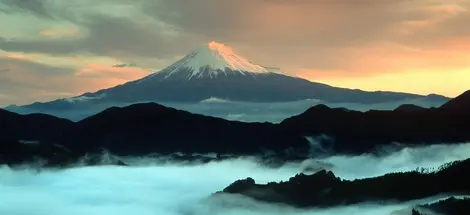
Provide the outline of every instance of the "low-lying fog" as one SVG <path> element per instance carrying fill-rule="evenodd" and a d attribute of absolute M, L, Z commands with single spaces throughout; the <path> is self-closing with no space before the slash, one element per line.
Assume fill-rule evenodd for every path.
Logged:
<path fill-rule="evenodd" d="M 244 215 L 278 214 L 297 215 L 356 215 L 386 215 L 410 206 L 417 202 L 396 205 L 382 205 L 368 204 L 311 211 L 302 211 L 280 206 L 268 206 L 241 198 L 230 197 L 229 201 L 235 201 L 246 206 L 242 208 L 227 208 L 214 201 L 205 201 L 209 195 L 224 188 L 235 180 L 250 177 L 254 178 L 258 183 L 285 180 L 297 173 L 309 162 L 287 164 L 280 168 L 267 168 L 256 163 L 251 159 L 246 158 L 196 165 L 169 164 L 157 166 L 144 165 L 129 167 L 106 166 L 77 168 L 58 171 L 43 171 L 39 173 L 27 170 L 12 170 L 6 167 L 0 167 L 0 214 L 19 215 L 100 215 L 108 214 L 119 215 L 213 215 L 221 214 Z M 330 168 L 337 176 L 348 179 L 361 178 L 380 175 L 390 172 L 413 170 L 419 167 L 436 167 L 447 162 L 470 157 L 470 143 L 450 146 L 440 145 L 412 149 L 408 148 L 398 151 L 384 150 L 381 156 L 364 155 L 352 157 L 344 156 L 335 156 L 322 159 L 322 162 L 331 163 Z"/>

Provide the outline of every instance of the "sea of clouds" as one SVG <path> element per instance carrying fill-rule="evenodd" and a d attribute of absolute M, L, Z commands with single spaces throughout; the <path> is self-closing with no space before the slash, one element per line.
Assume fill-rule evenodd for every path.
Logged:
<path fill-rule="evenodd" d="M 153 162 L 137 162 L 135 166 L 128 167 L 110 166 L 80 167 L 62 170 L 46 170 L 38 172 L 33 170 L 12 170 L 5 166 L 0 167 L 0 214 L 11 215 L 103 215 L 107 214 L 120 215 L 260 215 L 267 214 L 302 215 L 373 215 L 406 214 L 402 210 L 418 203 L 434 201 L 440 197 L 400 204 L 381 205 L 373 203 L 326 209 L 308 210 L 299 210 L 279 205 L 267 205 L 241 197 L 227 196 L 220 199 L 208 198 L 211 194 L 224 188 L 235 180 L 250 177 L 260 183 L 285 180 L 302 171 L 305 165 L 313 165 L 317 162 L 328 163 L 328 168 L 341 178 L 350 179 L 370 177 L 392 172 L 414 170 L 418 167 L 436 167 L 447 162 L 470 158 L 470 143 L 457 145 L 435 145 L 417 148 L 385 149 L 374 155 L 366 154 L 359 156 L 333 156 L 296 163 L 288 163 L 279 168 L 269 168 L 258 163 L 253 158 L 241 158 L 203 164 L 191 165 L 176 163 L 149 165 Z M 226 202 L 236 203 L 244 207 L 229 207 Z"/>

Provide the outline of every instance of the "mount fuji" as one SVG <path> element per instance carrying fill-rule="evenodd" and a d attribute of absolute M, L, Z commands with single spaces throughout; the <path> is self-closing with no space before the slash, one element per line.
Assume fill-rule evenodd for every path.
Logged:
<path fill-rule="evenodd" d="M 316 99 L 326 103 L 348 103 L 371 104 L 417 99 L 426 99 L 444 103 L 448 98 L 436 95 L 425 96 L 413 94 L 377 91 L 373 92 L 335 87 L 284 74 L 277 68 L 263 66 L 256 64 L 237 54 L 231 47 L 215 42 L 210 42 L 189 53 L 180 60 L 161 70 L 141 79 L 128 82 L 114 87 L 80 95 L 76 97 L 60 99 L 54 101 L 42 103 L 38 102 L 20 107 L 39 111 L 58 110 L 66 110 L 101 105 L 129 104 L 152 101 L 161 102 L 198 102 L 212 98 L 234 101 L 253 102 L 287 102 Z"/>

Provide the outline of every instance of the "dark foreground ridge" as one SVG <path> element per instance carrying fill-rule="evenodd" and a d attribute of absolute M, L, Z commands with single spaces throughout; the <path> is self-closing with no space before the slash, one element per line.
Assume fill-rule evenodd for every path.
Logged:
<path fill-rule="evenodd" d="M 341 179 L 337 177 L 330 171 L 323 170 L 311 175 L 299 174 L 283 182 L 271 182 L 267 184 L 258 184 L 251 178 L 237 181 L 227 187 L 222 191 L 215 194 L 214 197 L 223 193 L 234 194 L 240 194 L 261 201 L 272 203 L 280 203 L 302 208 L 317 207 L 327 207 L 343 205 L 348 205 L 369 202 L 402 202 L 430 197 L 442 194 L 459 194 L 466 195 L 470 194 L 470 159 L 449 163 L 440 167 L 438 171 L 417 171 L 387 174 L 379 177 L 355 180 L 351 181 Z"/>
<path fill-rule="evenodd" d="M 141 156 L 154 153 L 167 154 L 181 152 L 185 154 L 200 153 L 208 153 L 229 154 L 233 156 L 271 154 L 283 161 L 307 158 L 310 145 L 306 137 L 315 137 L 325 135 L 330 138 L 316 139 L 333 153 L 357 154 L 374 151 L 378 147 L 397 142 L 411 145 L 441 143 L 455 143 L 470 142 L 470 93 L 467 92 L 438 108 L 425 109 L 412 106 L 404 106 L 392 111 L 376 111 L 360 112 L 339 108 L 332 109 L 324 105 L 317 105 L 298 115 L 287 119 L 279 124 L 238 122 L 186 112 L 153 103 L 137 104 L 121 108 L 114 107 L 78 122 L 74 122 L 43 114 L 20 115 L 0 109 L 0 161 L 9 164 L 12 152 L 9 147 L 15 148 L 15 156 L 30 160 L 32 149 L 52 152 L 53 146 L 59 145 L 77 156 L 83 156 L 92 153 L 101 153 L 104 149 L 115 155 L 134 156 Z"/>
<path fill-rule="evenodd" d="M 464 198 L 460 199 L 453 197 L 434 203 L 430 204 L 420 205 L 413 209 L 412 211 L 412 215 L 432 215 L 429 213 L 427 213 L 429 210 L 435 213 L 449 215 L 468 215 L 470 210 L 470 198 Z"/>
<path fill-rule="evenodd" d="M 3 140 L 0 146 L 0 164 L 6 164 L 12 167 L 17 168 L 17 167 L 21 168 L 23 164 L 28 164 L 26 167 L 49 168 L 64 168 L 76 166 L 114 165 L 123 166 L 128 166 L 123 161 L 111 155 L 104 155 L 101 153 L 90 153 L 84 154 L 73 151 L 62 145 L 53 144 L 38 144 L 31 142 L 19 142 L 15 140 Z M 106 157 L 108 159 L 102 159 Z"/>
<path fill-rule="evenodd" d="M 333 138 L 332 150 L 336 152 L 349 153 L 356 154 L 366 152 L 377 147 L 395 142 L 411 144 L 430 144 L 449 143 L 468 142 L 470 138 L 470 90 L 451 100 L 438 108 L 422 108 L 411 105 L 403 105 L 393 111 L 378 111 L 374 110 L 365 112 L 353 111 L 342 108 L 330 108 L 324 105 L 319 105 L 312 107 L 300 115 L 294 116 L 281 122 L 281 126 L 289 132 L 304 136 L 313 136 L 326 135 Z"/>

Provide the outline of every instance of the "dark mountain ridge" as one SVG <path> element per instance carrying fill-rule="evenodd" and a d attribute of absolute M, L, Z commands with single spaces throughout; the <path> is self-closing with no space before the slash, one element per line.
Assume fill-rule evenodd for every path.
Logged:
<path fill-rule="evenodd" d="M 421 212 L 423 209 L 427 211 L 431 211 L 438 214 L 453 215 L 467 215 L 470 210 L 470 198 L 460 198 L 450 197 L 450 198 L 443 200 L 431 204 L 427 204 L 416 206 L 413 210 L 412 208 L 412 213 L 409 215 L 432 215 L 432 213 Z"/>
<path fill-rule="evenodd" d="M 255 152 L 260 152 L 263 148 L 280 152 L 290 147 L 306 149 L 306 140 L 302 137 L 283 132 L 279 126 L 271 123 L 249 123 L 233 121 L 201 115 L 166 107 L 153 103 L 131 105 L 124 108 L 111 108 L 77 123 L 73 136 L 76 137 L 70 142 L 82 146 L 87 143 L 100 142 L 99 146 L 107 149 L 116 154 L 131 154 L 140 155 L 151 152 L 169 153 L 174 152 L 192 153 L 197 152 L 202 153 L 215 152 L 229 154 L 249 154 Z M 91 148 L 96 144 L 89 144 Z"/>
<path fill-rule="evenodd" d="M 470 111 L 470 90 L 467 91 L 461 94 L 455 98 L 449 101 L 441 106 L 441 109 L 446 109 L 452 111 L 466 112 Z"/>
<path fill-rule="evenodd" d="M 410 145 L 441 143 L 455 143 L 470 142 L 470 115 L 467 96 L 459 96 L 439 108 L 424 109 L 417 111 L 372 111 L 364 112 L 352 111 L 342 108 L 330 108 L 324 105 L 317 105 L 299 115 L 286 119 L 279 124 L 265 123 L 250 123 L 233 121 L 191 113 L 152 103 L 137 104 L 121 108 L 113 107 L 76 123 L 51 116 L 40 114 L 22 115 L 0 110 L 0 140 L 17 141 L 35 141 L 44 144 L 58 144 L 80 154 L 92 152 L 97 153 L 104 149 L 119 155 L 145 155 L 153 153 L 206 153 L 213 152 L 222 154 L 243 155 L 263 154 L 267 151 L 274 152 L 278 157 L 286 160 L 298 157 L 307 157 L 310 145 L 306 137 L 328 136 L 327 141 L 319 143 L 329 144 L 335 153 L 359 154 L 373 151 L 379 147 L 397 142 Z"/>
<path fill-rule="evenodd" d="M 59 142 L 67 134 L 71 131 L 74 124 L 72 121 L 44 114 L 32 114 L 22 115 L 0 109 L 0 140 L 5 139 L 26 140 L 30 140 L 44 142 Z"/>
<path fill-rule="evenodd" d="M 315 99 L 331 103 L 349 103 L 374 104 L 388 102 L 397 102 L 409 99 L 425 98 L 443 103 L 450 99 L 442 96 L 425 96 L 413 94 L 379 91 L 371 92 L 354 89 L 339 88 L 294 77 L 274 73 L 252 76 L 236 74 L 216 77 L 218 79 L 197 79 L 191 80 L 179 79 L 173 80 L 169 78 L 165 79 L 165 74 L 155 74 L 150 78 L 159 79 L 143 83 L 139 80 L 133 81 L 107 89 L 81 95 L 74 98 L 63 99 L 47 102 L 38 102 L 28 105 L 20 106 L 20 108 L 40 111 L 63 110 L 90 108 L 97 105 L 123 103 L 139 103 L 151 101 L 166 102 L 199 102 L 212 97 L 233 101 L 256 102 L 266 103 L 273 102 L 288 102 Z M 7 109 L 14 111 L 17 107 L 12 106 Z M 75 98 L 89 98 L 82 100 Z"/>
<path fill-rule="evenodd" d="M 470 130 L 470 109 L 458 105 L 451 108 L 446 104 L 441 108 L 432 108 L 428 109 L 422 108 L 404 111 L 402 107 L 392 111 L 371 111 L 363 112 L 347 110 L 340 108 L 330 108 L 324 105 L 318 105 L 311 108 L 299 115 L 286 119 L 279 124 L 290 132 L 294 132 L 302 136 L 311 136 L 326 135 L 332 137 L 334 140 L 333 148 L 340 152 L 351 153 L 358 153 L 369 150 L 379 145 L 395 142 L 413 144 L 425 143 L 429 144 L 436 143 L 466 142 L 470 140 L 468 133 Z M 467 98 L 458 97 L 448 102 L 452 103 L 466 104 L 461 100 L 467 100 Z M 354 147 L 350 147 L 346 145 L 354 145 Z"/>
<path fill-rule="evenodd" d="M 438 168 L 438 171 L 418 171 L 391 173 L 376 177 L 363 179 L 351 180 L 343 180 L 330 171 L 322 170 L 312 175 L 298 174 L 286 181 L 276 182 L 270 182 L 266 184 L 258 184 L 251 178 L 244 179 L 236 181 L 219 192 L 215 193 L 214 198 L 221 194 L 240 194 L 256 200 L 272 203 L 281 203 L 302 208 L 339 206 L 378 201 L 379 202 L 403 202 L 441 195 L 466 195 L 470 194 L 470 185 L 468 182 L 470 179 L 470 159 L 461 161 L 457 161 L 445 164 Z"/>

